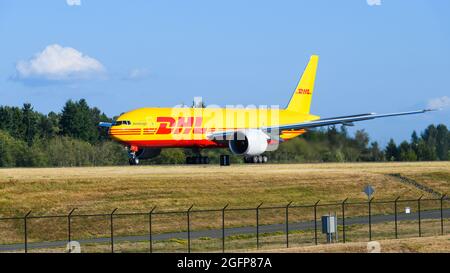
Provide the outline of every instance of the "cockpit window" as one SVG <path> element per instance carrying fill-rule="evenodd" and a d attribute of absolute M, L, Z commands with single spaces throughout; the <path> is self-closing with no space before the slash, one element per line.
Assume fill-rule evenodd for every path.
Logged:
<path fill-rule="evenodd" d="M 113 122 L 112 126 L 113 124 L 113 126 L 126 125 L 131 125 L 131 122 L 126 120 L 122 120 L 118 121 Z"/>

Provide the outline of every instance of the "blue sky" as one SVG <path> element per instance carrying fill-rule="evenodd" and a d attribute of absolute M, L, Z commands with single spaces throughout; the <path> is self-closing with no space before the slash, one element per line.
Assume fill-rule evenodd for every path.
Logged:
<path fill-rule="evenodd" d="M 320 58 L 315 91 L 311 111 L 323 117 L 370 112 L 378 113 L 422 109 L 430 104 L 443 106 L 444 110 L 420 116 L 401 117 L 358 123 L 351 131 L 364 128 L 376 140 L 385 145 L 391 136 L 398 141 L 409 138 L 412 130 L 423 130 L 429 123 L 443 123 L 449 126 L 450 68 L 450 1 L 426 1 L 370 0 L 381 5 L 369 5 L 366 0 L 332 1 L 195 1 L 124 1 L 88 0 L 16 1 L 0 0 L 0 105 L 21 105 L 28 101 L 40 112 L 59 111 L 67 99 L 86 98 L 91 106 L 97 106 L 111 116 L 142 106 L 171 106 L 181 103 L 190 104 L 194 96 L 202 96 L 206 103 L 224 105 L 243 104 L 286 105 L 311 54 L 318 54 Z"/>

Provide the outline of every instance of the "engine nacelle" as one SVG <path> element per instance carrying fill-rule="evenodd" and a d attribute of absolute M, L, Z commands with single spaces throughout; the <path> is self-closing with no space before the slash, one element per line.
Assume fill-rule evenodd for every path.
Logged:
<path fill-rule="evenodd" d="M 161 149 L 159 148 L 140 148 L 136 153 L 136 157 L 140 159 L 148 159 L 153 158 L 157 156 L 161 153 Z"/>
<path fill-rule="evenodd" d="M 239 131 L 234 134 L 233 139 L 229 141 L 229 147 L 231 151 L 235 154 L 240 155 L 247 155 L 252 156 L 261 154 L 267 150 L 268 144 L 268 137 L 265 133 L 260 130 L 250 129 L 251 130 Z"/>

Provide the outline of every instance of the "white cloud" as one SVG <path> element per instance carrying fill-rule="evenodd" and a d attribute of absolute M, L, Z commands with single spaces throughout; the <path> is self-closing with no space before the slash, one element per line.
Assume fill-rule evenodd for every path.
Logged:
<path fill-rule="evenodd" d="M 368 5 L 371 6 L 380 6 L 381 4 L 381 0 L 366 0 Z"/>
<path fill-rule="evenodd" d="M 16 65 L 16 70 L 17 74 L 14 78 L 21 80 L 38 80 L 61 81 L 92 78 L 101 75 L 104 71 L 104 66 L 99 61 L 84 54 L 71 47 L 63 47 L 57 44 L 53 44 L 46 47 L 42 52 L 38 53 L 32 58 L 26 61 L 19 61 Z"/>
<path fill-rule="evenodd" d="M 149 70 L 145 68 L 135 68 L 131 70 L 125 78 L 125 79 L 130 80 L 140 80 L 146 78 L 147 78 L 152 75 L 151 74 Z"/>
<path fill-rule="evenodd" d="M 66 0 L 67 5 L 72 6 L 80 6 L 81 4 L 81 0 Z"/>
<path fill-rule="evenodd" d="M 442 96 L 444 97 L 430 99 L 428 102 L 427 107 L 430 109 L 441 109 L 450 108 L 450 97 L 446 96 Z"/>

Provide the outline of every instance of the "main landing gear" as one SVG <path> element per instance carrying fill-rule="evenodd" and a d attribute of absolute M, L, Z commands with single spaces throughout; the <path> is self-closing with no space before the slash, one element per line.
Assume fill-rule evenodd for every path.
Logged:
<path fill-rule="evenodd" d="M 206 156 L 194 156 L 192 157 L 186 157 L 186 164 L 209 164 L 210 162 L 209 158 Z"/>
<path fill-rule="evenodd" d="M 209 164 L 210 162 L 209 158 L 206 156 L 202 156 L 199 148 L 194 148 L 193 151 L 194 156 L 190 156 L 186 157 L 186 164 Z"/>
<path fill-rule="evenodd" d="M 244 158 L 244 162 L 247 163 L 256 163 L 254 164 L 263 163 L 267 163 L 268 161 L 268 160 L 267 156 L 263 155 L 257 155 L 255 156 L 245 156 Z"/>

